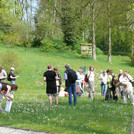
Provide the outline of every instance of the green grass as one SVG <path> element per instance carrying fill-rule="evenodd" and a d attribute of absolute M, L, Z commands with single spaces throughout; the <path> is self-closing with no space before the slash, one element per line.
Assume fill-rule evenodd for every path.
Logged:
<path fill-rule="evenodd" d="M 66 52 L 62 53 L 61 52 L 45 53 L 41 52 L 37 49 L 32 48 L 28 48 L 26 52 L 24 48 L 18 47 L 11 48 L 10 46 L 0 45 L 0 54 L 8 53 L 8 50 L 14 50 L 18 52 L 20 63 L 18 75 L 20 76 L 16 82 L 19 86 L 19 90 L 15 94 L 15 99 L 12 108 L 11 112 L 8 114 L 0 114 L 0 125 L 31 129 L 38 130 L 61 133 L 74 134 L 80 133 L 83 134 L 95 133 L 100 134 L 112 134 L 116 133 L 125 134 L 130 133 L 131 120 L 132 114 L 132 106 L 129 99 L 127 105 L 123 105 L 123 101 L 121 98 L 117 104 L 112 101 L 107 102 L 109 103 L 104 103 L 104 97 L 99 96 L 95 96 L 94 100 L 89 100 L 86 96 L 78 97 L 78 105 L 73 107 L 68 106 L 68 98 L 59 98 L 59 106 L 57 107 L 55 106 L 49 107 L 47 96 L 45 93 L 45 85 L 43 81 L 43 74 L 47 69 L 47 65 L 50 64 L 59 68 L 59 72 L 63 80 L 64 68 L 64 64 L 69 63 L 71 67 L 77 71 L 80 66 L 86 66 L 88 71 L 90 65 L 95 65 L 95 71 L 98 72 L 98 75 L 104 70 L 108 69 L 112 69 L 117 76 L 119 69 L 128 70 L 132 76 L 134 73 L 134 69 L 130 65 L 130 59 L 126 56 L 112 56 L 112 63 L 107 63 L 107 56 L 103 55 L 97 56 L 97 61 L 93 61 L 91 58 L 83 59 L 70 52 Z M 95 88 L 96 92 L 100 92 L 100 87 L 98 79 L 98 76 L 96 77 Z M 5 99 L 3 103 L 3 109 L 5 106 Z M 64 88 L 64 79 L 62 85 Z"/>

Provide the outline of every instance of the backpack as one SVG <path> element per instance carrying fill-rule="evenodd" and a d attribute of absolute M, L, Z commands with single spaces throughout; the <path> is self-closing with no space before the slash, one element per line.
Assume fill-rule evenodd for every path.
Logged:
<path fill-rule="evenodd" d="M 113 74 L 111 83 L 112 87 L 115 87 L 114 84 L 115 79 L 116 81 L 116 76 L 114 75 Z"/>
<path fill-rule="evenodd" d="M 10 81 L 11 81 L 10 74 L 8 74 L 7 80 Z"/>
<path fill-rule="evenodd" d="M 86 73 L 84 80 L 86 82 L 88 82 L 87 74 Z"/>
<path fill-rule="evenodd" d="M 73 69 L 69 69 L 68 72 L 68 80 L 73 83 L 75 83 L 75 82 L 77 79 L 77 74 L 76 73 Z"/>

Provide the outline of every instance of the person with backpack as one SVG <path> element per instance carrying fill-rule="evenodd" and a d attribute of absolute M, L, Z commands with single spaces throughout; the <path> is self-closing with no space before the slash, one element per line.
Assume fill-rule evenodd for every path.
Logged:
<path fill-rule="evenodd" d="M 0 112 L 4 112 L 4 109 L 3 111 L 1 104 L 2 106 L 2 96 L 3 94 L 5 98 L 9 101 L 13 101 L 13 99 L 10 94 L 12 91 L 16 91 L 18 89 L 18 85 L 5 83 L 0 83 Z"/>
<path fill-rule="evenodd" d="M 76 90 L 76 86 L 75 81 L 76 83 L 77 77 L 76 72 L 72 69 L 70 68 L 69 64 L 65 64 L 65 66 L 64 66 L 66 70 L 65 71 L 64 73 L 65 85 L 69 94 L 69 104 L 71 107 L 72 103 L 72 93 L 73 95 L 74 101 L 74 105 L 77 105 L 77 101 Z"/>
<path fill-rule="evenodd" d="M 14 69 L 16 68 L 12 67 L 9 69 L 11 70 L 9 74 L 8 75 L 7 80 L 8 78 L 8 82 L 9 80 L 11 84 L 15 84 L 15 80 L 20 76 L 15 76 L 14 71 L 16 70 Z"/>
<path fill-rule="evenodd" d="M 115 96 L 116 92 L 116 88 L 114 84 L 114 79 L 115 81 L 116 76 L 114 75 L 112 70 L 107 70 L 107 75 L 108 73 L 107 79 L 108 87 L 105 98 L 105 102 L 107 102 L 111 93 L 112 90 L 113 94 L 113 101 L 114 99 L 116 103 L 118 100 L 118 96 Z"/>
<path fill-rule="evenodd" d="M 1 67 L 0 68 L 0 83 L 5 83 L 5 79 L 7 78 L 7 74 L 5 70 Z"/>
<path fill-rule="evenodd" d="M 46 88 L 46 93 L 47 93 L 50 106 L 52 105 L 52 96 L 54 96 L 56 104 L 57 106 L 58 104 L 58 96 L 56 84 L 56 80 L 58 80 L 58 79 L 55 72 L 51 69 L 53 69 L 53 67 L 50 63 L 47 67 L 49 69 L 45 72 L 44 73 L 43 77 L 45 82 L 47 83 Z"/>

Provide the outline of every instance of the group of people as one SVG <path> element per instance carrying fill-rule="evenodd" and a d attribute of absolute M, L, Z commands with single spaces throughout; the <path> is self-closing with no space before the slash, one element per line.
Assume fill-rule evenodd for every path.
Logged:
<path fill-rule="evenodd" d="M 13 101 L 13 95 L 10 94 L 14 94 L 14 90 L 15 92 L 18 88 L 19 87 L 15 84 L 15 80 L 20 76 L 15 76 L 14 71 L 16 70 L 14 69 L 16 68 L 12 67 L 9 69 L 11 70 L 9 74 L 7 75 L 6 71 L 1 67 L 0 68 L 0 112 L 4 112 L 4 111 L 1 105 L 2 105 L 2 96 L 4 96 L 4 98 L 5 98 L 9 101 Z M 9 82 L 10 80 L 10 84 L 8 83 L 6 83 L 6 78 L 7 78 Z"/>
<path fill-rule="evenodd" d="M 133 79 L 127 71 L 123 73 L 123 71 L 119 69 L 119 73 L 118 77 L 115 76 L 112 70 L 108 69 L 109 70 L 103 71 L 103 72 L 99 77 L 101 89 L 101 95 L 104 96 L 105 96 L 105 101 L 106 103 L 109 99 L 113 99 L 116 103 L 118 100 L 118 95 L 119 93 L 124 100 L 124 103 L 127 103 L 127 97 L 130 97 L 132 104 L 134 105 L 133 87 L 132 85 Z M 69 103 L 69 105 L 72 105 L 72 96 L 73 94 L 74 101 L 74 105 L 77 105 L 77 95 L 84 95 L 84 89 L 86 86 L 86 82 L 87 82 L 87 90 L 89 95 L 87 96 L 92 99 L 93 99 L 95 92 L 95 76 L 97 76 L 99 74 L 94 72 L 94 66 L 90 66 L 88 72 L 86 73 L 86 77 L 87 81 L 86 81 L 85 80 L 85 76 L 82 69 L 79 69 L 77 73 L 72 69 L 70 68 L 69 64 L 65 64 L 64 81 L 65 79 L 65 87 L 68 93 Z M 61 77 L 58 73 L 58 68 L 57 68 L 53 70 L 53 69 L 52 65 L 48 65 L 48 69 L 44 74 L 44 81 L 48 82 L 47 83 L 47 89 L 46 91 L 48 95 L 50 105 L 52 105 L 52 96 L 54 96 L 56 103 L 57 106 L 58 104 L 58 94 L 60 90 L 61 84 Z M 112 95 L 111 93 L 112 91 Z"/>

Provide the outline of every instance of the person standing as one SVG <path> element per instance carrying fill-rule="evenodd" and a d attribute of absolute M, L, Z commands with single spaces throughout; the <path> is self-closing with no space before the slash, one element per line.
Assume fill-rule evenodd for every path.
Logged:
<path fill-rule="evenodd" d="M 15 80 L 20 76 L 15 76 L 14 71 L 16 70 L 14 69 L 16 68 L 12 67 L 9 69 L 11 70 L 9 74 L 8 75 L 8 80 L 9 80 L 11 84 L 15 84 Z"/>
<path fill-rule="evenodd" d="M 76 90 L 76 84 L 75 83 L 77 79 L 77 76 L 75 71 L 71 69 L 70 68 L 69 64 L 65 64 L 65 66 L 64 66 L 66 70 L 65 71 L 64 73 L 65 85 L 69 94 L 69 104 L 71 107 L 72 103 L 72 93 L 73 95 L 74 101 L 74 105 L 77 105 L 77 101 Z"/>
<path fill-rule="evenodd" d="M 114 75 L 112 70 L 107 70 L 108 77 L 107 78 L 108 87 L 105 98 L 105 102 L 107 102 L 110 95 L 111 91 L 113 92 L 113 101 L 114 99 L 116 103 L 118 100 L 118 96 L 115 96 L 116 92 L 116 88 L 113 82 L 114 82 L 115 77 L 116 79 L 115 75 Z"/>
<path fill-rule="evenodd" d="M 61 76 L 58 72 L 58 68 L 56 67 L 55 66 L 54 71 L 56 74 L 57 78 L 56 83 L 57 89 L 57 93 L 61 92 L 60 91 L 60 89 L 62 82 Z"/>
<path fill-rule="evenodd" d="M 7 74 L 5 70 L 1 67 L 0 68 L 0 83 L 5 83 L 5 79 L 7 78 Z"/>
<path fill-rule="evenodd" d="M 52 96 L 56 97 L 55 98 L 56 105 L 58 105 L 58 97 L 56 83 L 57 76 L 56 78 L 56 73 L 52 70 L 53 68 L 51 64 L 50 63 L 47 67 L 48 69 L 45 73 L 44 71 L 44 75 L 43 78 L 44 76 L 44 81 L 47 83 L 46 88 L 46 92 L 48 96 L 50 107 L 52 104 Z"/>
<path fill-rule="evenodd" d="M 93 99 L 93 96 L 95 92 L 94 87 L 94 76 L 95 78 L 94 70 L 94 66 L 90 66 L 89 69 L 89 71 L 87 73 L 88 82 L 89 90 L 89 96 L 88 97 L 92 99 Z M 97 76 L 97 73 L 96 74 Z"/>
<path fill-rule="evenodd" d="M 103 71 L 103 72 L 99 77 L 101 88 L 101 95 L 104 96 L 106 95 L 107 83 L 107 76 L 106 71 Z"/>
<path fill-rule="evenodd" d="M 119 82 L 123 81 L 123 70 L 120 69 L 119 71 L 118 80 Z M 121 89 L 120 95 L 121 93 L 121 98 L 123 98 L 123 88 L 124 87 L 120 86 L 120 91 Z"/>

